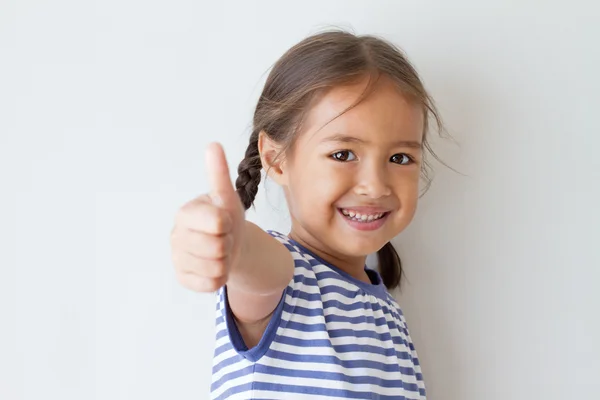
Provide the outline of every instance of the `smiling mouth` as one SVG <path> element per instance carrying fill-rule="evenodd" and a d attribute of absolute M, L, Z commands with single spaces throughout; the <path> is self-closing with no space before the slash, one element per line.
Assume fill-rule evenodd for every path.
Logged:
<path fill-rule="evenodd" d="M 353 210 L 340 208 L 339 210 L 342 215 L 346 218 L 351 221 L 367 223 L 379 220 L 387 216 L 390 212 L 368 213 L 361 213 Z"/>

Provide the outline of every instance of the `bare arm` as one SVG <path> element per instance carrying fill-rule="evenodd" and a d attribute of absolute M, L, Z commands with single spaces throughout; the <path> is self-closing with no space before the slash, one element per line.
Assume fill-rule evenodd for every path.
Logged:
<path fill-rule="evenodd" d="M 251 222 L 247 221 L 245 223 L 241 253 L 237 263 L 232 266 L 227 284 L 227 290 L 230 307 L 246 345 L 250 348 L 256 345 L 262 336 L 273 312 L 280 300 L 284 290 L 293 277 L 294 269 L 294 261 L 288 249 L 273 237 Z"/>
<path fill-rule="evenodd" d="M 184 286 L 199 292 L 212 292 L 226 285 L 229 304 L 240 331 L 248 347 L 254 346 L 262 336 L 272 314 L 281 298 L 284 289 L 292 279 L 294 263 L 291 255 L 284 245 L 254 224 L 245 220 L 244 211 L 240 199 L 231 183 L 225 155 L 220 145 L 211 145 L 207 150 L 207 168 L 212 194 L 201 196 L 187 203 L 179 210 L 171 236 L 172 256 L 178 279 Z"/>

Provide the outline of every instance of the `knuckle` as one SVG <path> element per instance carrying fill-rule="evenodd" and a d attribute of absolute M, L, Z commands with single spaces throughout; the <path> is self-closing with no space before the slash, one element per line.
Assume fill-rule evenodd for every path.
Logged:
<path fill-rule="evenodd" d="M 233 240 L 231 236 L 232 235 L 226 235 L 222 237 L 221 237 L 217 240 L 217 244 L 215 247 L 216 257 L 220 259 L 222 259 L 226 258 L 229 254 L 231 250 L 233 244 Z"/>
<path fill-rule="evenodd" d="M 226 257 L 227 253 L 227 245 L 226 240 L 225 238 L 221 238 L 216 242 L 215 251 L 215 256 L 220 259 Z"/>
<path fill-rule="evenodd" d="M 178 273 L 177 278 L 180 284 L 184 287 L 195 292 L 209 292 L 218 290 L 224 283 L 222 283 L 224 280 L 220 278 L 209 278 L 200 276 L 190 273 Z"/>
<path fill-rule="evenodd" d="M 210 291 L 214 291 L 213 292 L 218 290 L 225 285 L 227 281 L 227 277 L 225 276 L 226 277 L 221 277 L 213 279 L 212 278 L 210 283 L 211 285 Z"/>
<path fill-rule="evenodd" d="M 229 231 L 231 227 L 231 219 L 228 214 L 228 213 L 222 210 L 220 210 L 220 211 L 216 213 L 214 221 L 214 227 L 216 232 L 220 233 L 224 233 Z"/>
<path fill-rule="evenodd" d="M 205 218 L 201 218 L 206 212 L 207 203 L 201 200 L 201 197 L 190 201 L 177 210 L 175 217 L 175 227 L 183 227 L 192 228 L 197 230 L 201 230 L 202 226 L 197 227 L 194 225 L 203 224 Z"/>
<path fill-rule="evenodd" d="M 222 285 L 219 284 L 220 281 L 216 280 L 210 280 L 212 281 L 208 282 L 206 291 L 209 292 L 214 292 L 218 290 L 219 290 Z"/>
<path fill-rule="evenodd" d="M 176 215 L 176 221 L 180 221 L 185 219 L 190 213 L 193 209 L 194 205 L 193 201 L 191 201 L 186 203 L 177 210 Z"/>
<path fill-rule="evenodd" d="M 206 266 L 205 271 L 206 275 L 211 278 L 221 278 L 226 277 L 227 273 L 227 260 L 216 260 L 209 263 L 211 264 Z"/>
<path fill-rule="evenodd" d="M 175 247 L 178 245 L 181 240 L 181 234 L 179 230 L 174 228 L 171 232 L 169 239 L 172 250 L 175 251 Z"/>
<path fill-rule="evenodd" d="M 174 266 L 177 271 L 182 270 L 181 253 L 180 249 L 172 248 L 171 254 L 171 258 L 173 266 Z"/>
<path fill-rule="evenodd" d="M 201 279 L 196 279 L 198 280 L 194 280 L 190 281 L 187 287 L 191 290 L 195 291 L 196 292 L 203 292 L 207 291 L 207 286 L 208 286 L 205 280 Z"/>
<path fill-rule="evenodd" d="M 191 275 L 191 274 L 183 272 L 184 271 L 177 271 L 176 276 L 178 283 L 182 286 L 195 291 L 195 287 L 197 284 L 198 279 L 193 279 Z"/>
<path fill-rule="evenodd" d="M 186 275 L 191 275 L 196 278 L 219 279 L 226 277 L 228 272 L 228 258 L 218 259 L 206 259 L 198 258 L 189 253 L 183 252 L 175 252 L 172 257 L 176 273 Z M 183 276 L 179 278 L 184 280 L 189 278 Z"/>

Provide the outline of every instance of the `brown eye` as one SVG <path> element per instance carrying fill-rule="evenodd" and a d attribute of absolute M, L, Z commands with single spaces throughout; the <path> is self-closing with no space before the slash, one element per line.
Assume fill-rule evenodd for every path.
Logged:
<path fill-rule="evenodd" d="M 345 161 L 352 161 L 356 159 L 356 157 L 353 152 L 346 150 L 342 150 L 344 151 L 339 151 L 332 154 L 331 157 L 335 160 L 344 162 Z"/>
<path fill-rule="evenodd" d="M 390 159 L 391 162 L 396 163 L 402 165 L 406 165 L 412 163 L 413 161 L 408 155 L 401 153 L 403 154 L 397 154 L 393 155 Z"/>

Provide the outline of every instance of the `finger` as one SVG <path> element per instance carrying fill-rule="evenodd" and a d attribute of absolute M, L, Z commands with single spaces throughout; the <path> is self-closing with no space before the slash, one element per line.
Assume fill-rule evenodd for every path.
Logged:
<path fill-rule="evenodd" d="M 175 227 L 180 228 L 186 228 L 195 231 L 216 235 L 223 235 L 232 231 L 233 223 L 230 214 L 227 210 L 218 207 L 211 203 L 207 196 L 202 196 L 183 206 L 176 215 Z"/>
<path fill-rule="evenodd" d="M 191 273 L 183 273 L 177 273 L 177 278 L 180 284 L 185 287 L 196 292 L 214 292 L 218 290 L 227 283 L 227 277 L 219 278 L 204 278 Z"/>
<path fill-rule="evenodd" d="M 227 269 L 229 261 L 229 257 L 219 260 L 212 260 L 199 258 L 185 251 L 175 251 L 172 256 L 172 260 L 178 272 L 187 273 L 191 273 L 204 278 L 221 278 L 227 276 Z"/>
<path fill-rule="evenodd" d="M 209 260 L 222 260 L 229 256 L 233 247 L 233 237 L 229 234 L 218 236 L 194 231 L 177 229 L 172 233 L 171 240 L 171 244 L 174 251 L 185 251 L 196 257 Z"/>
<path fill-rule="evenodd" d="M 227 206 L 228 201 L 232 201 L 235 191 L 229 174 L 229 170 L 224 151 L 222 147 L 219 143 L 211 143 L 206 150 L 206 165 L 210 187 L 210 191 L 211 197 L 216 204 Z"/>

